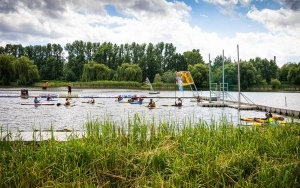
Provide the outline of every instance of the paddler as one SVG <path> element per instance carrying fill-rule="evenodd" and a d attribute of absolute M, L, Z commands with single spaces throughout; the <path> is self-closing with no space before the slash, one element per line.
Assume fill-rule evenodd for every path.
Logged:
<path fill-rule="evenodd" d="M 267 123 L 273 124 L 274 118 L 273 120 L 273 116 L 271 112 L 268 113 Z"/>
<path fill-rule="evenodd" d="M 150 99 L 150 103 L 149 101 L 148 107 L 155 107 L 156 105 L 154 101 L 152 100 L 154 99 Z"/>
<path fill-rule="evenodd" d="M 119 101 L 123 100 L 122 96 L 120 95 L 119 95 L 117 100 Z"/>
<path fill-rule="evenodd" d="M 91 99 L 90 98 L 89 103 L 94 104 L 95 102 L 95 100 L 92 96 Z"/>
<path fill-rule="evenodd" d="M 52 100 L 51 99 L 50 93 L 49 95 L 48 93 L 47 100 L 48 101 Z"/>
<path fill-rule="evenodd" d="M 40 101 L 36 98 L 38 97 L 35 97 L 34 101 L 35 105 L 36 103 L 40 103 Z"/>
<path fill-rule="evenodd" d="M 66 105 L 70 105 L 71 104 L 68 98 L 66 98 L 65 106 Z"/>
<path fill-rule="evenodd" d="M 179 98 L 178 98 L 176 103 L 175 101 L 175 105 L 178 106 L 182 106 L 182 100 L 183 99 Z"/>

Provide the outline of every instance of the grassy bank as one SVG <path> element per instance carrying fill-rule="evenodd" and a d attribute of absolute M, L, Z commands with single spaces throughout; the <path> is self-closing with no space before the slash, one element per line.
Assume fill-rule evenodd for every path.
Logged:
<path fill-rule="evenodd" d="M 283 127 L 262 127 L 258 128 L 240 127 L 234 127 L 225 123 L 214 124 L 208 127 L 205 123 L 189 124 L 180 127 L 176 124 L 161 123 L 155 127 L 152 122 L 146 122 L 137 117 L 128 122 L 129 126 L 128 130 L 110 121 L 91 122 L 86 125 L 87 134 L 85 138 L 75 139 L 65 142 L 58 142 L 54 140 L 39 142 L 0 142 L 0 187 L 273 187 L 300 187 L 299 175 L 300 169 L 300 124 L 289 124 Z"/>

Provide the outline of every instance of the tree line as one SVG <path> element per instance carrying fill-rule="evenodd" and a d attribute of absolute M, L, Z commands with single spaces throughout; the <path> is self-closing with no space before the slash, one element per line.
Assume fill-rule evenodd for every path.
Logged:
<path fill-rule="evenodd" d="M 191 74 L 197 87 L 202 88 L 209 88 L 209 69 L 211 69 L 211 82 L 216 83 L 222 83 L 223 79 L 223 63 L 224 65 L 224 82 L 230 85 L 237 85 L 238 80 L 237 76 L 238 66 L 237 62 L 233 62 L 230 57 L 217 56 L 210 62 L 205 62 L 199 50 L 195 49 L 181 53 L 176 52 L 176 47 L 171 43 L 167 43 L 161 42 L 156 44 L 148 43 L 139 44 L 134 42 L 130 44 L 113 44 L 109 42 L 97 43 L 78 41 L 66 44 L 63 48 L 60 44 L 54 44 L 27 46 L 8 44 L 4 47 L 0 47 L 0 85 L 9 85 L 13 82 L 17 82 L 20 85 L 28 85 L 41 80 L 85 81 L 86 82 L 100 80 L 130 81 L 143 82 L 147 76 L 151 82 L 175 83 L 175 73 L 178 71 L 190 71 Z M 274 59 L 269 60 L 258 57 L 252 59 L 240 61 L 240 74 L 241 88 L 246 89 L 250 87 L 268 85 L 272 84 L 272 87 L 278 87 L 282 84 L 300 85 L 300 63 L 294 63 L 288 62 L 279 68 Z"/>

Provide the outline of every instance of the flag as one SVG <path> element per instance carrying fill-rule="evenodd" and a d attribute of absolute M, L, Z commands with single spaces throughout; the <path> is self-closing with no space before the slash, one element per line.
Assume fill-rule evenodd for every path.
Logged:
<path fill-rule="evenodd" d="M 177 73 L 176 80 L 177 85 L 178 83 L 179 91 L 183 91 L 182 80 L 181 73 Z"/>

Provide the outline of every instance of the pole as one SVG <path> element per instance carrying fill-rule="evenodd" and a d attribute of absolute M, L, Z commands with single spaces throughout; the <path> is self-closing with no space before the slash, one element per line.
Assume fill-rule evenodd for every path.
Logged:
<path fill-rule="evenodd" d="M 224 48 L 223 51 L 223 60 L 222 64 L 223 62 L 222 69 L 222 76 L 223 74 L 222 82 L 222 86 L 223 100 L 223 105 L 224 103 Z"/>
<path fill-rule="evenodd" d="M 211 67 L 210 54 L 209 55 L 209 86 L 210 94 L 209 101 L 211 104 Z"/>
<path fill-rule="evenodd" d="M 287 102 L 286 97 L 285 95 L 285 106 L 287 106 Z"/>
<path fill-rule="evenodd" d="M 240 64 L 239 60 L 240 62 L 239 53 L 239 45 L 237 45 L 237 57 L 238 73 L 238 124 L 240 124 L 240 118 L 241 120 L 240 115 L 240 104 L 241 96 L 240 98 L 241 93 L 240 88 Z"/>
<path fill-rule="evenodd" d="M 238 67 L 238 93 L 239 91 L 238 96 L 238 110 L 240 110 L 240 98 L 241 100 L 240 95 L 241 95 L 240 86 L 240 69 L 239 54 L 239 45 L 237 45 L 237 55 L 238 61 L 237 59 Z"/>

